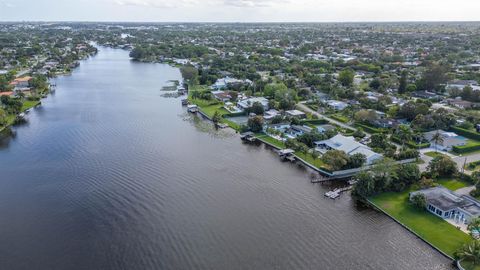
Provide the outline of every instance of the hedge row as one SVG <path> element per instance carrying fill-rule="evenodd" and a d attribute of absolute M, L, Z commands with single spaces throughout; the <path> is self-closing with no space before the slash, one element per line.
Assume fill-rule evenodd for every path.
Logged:
<path fill-rule="evenodd" d="M 229 118 L 241 116 L 245 116 L 247 114 L 244 112 L 240 112 L 236 113 L 229 113 L 223 114 L 224 119 L 225 118 Z"/>
<path fill-rule="evenodd" d="M 468 166 L 470 169 L 474 169 L 478 166 L 480 165 L 480 160 L 476 161 L 474 161 L 469 163 Z"/>
<path fill-rule="evenodd" d="M 474 144 L 473 143 L 463 146 L 453 146 L 453 151 L 460 154 L 465 153 L 467 153 L 475 151 L 480 150 L 480 143 L 476 143 Z"/>
<path fill-rule="evenodd" d="M 451 130 L 459 135 L 461 135 L 467 138 L 474 140 L 479 140 L 480 142 L 480 133 L 478 133 L 475 131 L 465 129 L 458 127 L 452 127 Z"/>
<path fill-rule="evenodd" d="M 365 132 L 370 133 L 374 133 L 372 134 L 378 133 L 382 133 L 383 131 L 383 130 L 363 124 L 359 123 L 355 123 L 355 126 L 358 128 L 362 128 Z"/>
<path fill-rule="evenodd" d="M 322 125 L 330 123 L 327 120 L 323 119 L 315 119 L 313 120 L 305 120 L 301 121 L 301 124 L 308 125 L 308 124 L 315 125 Z"/>
<path fill-rule="evenodd" d="M 430 147 L 430 143 L 426 142 L 427 143 L 422 143 L 418 144 L 412 141 L 408 142 L 407 141 L 406 145 L 411 148 L 418 149 L 422 149 Z M 392 135 L 391 140 L 396 143 L 400 144 L 404 143 L 397 137 L 393 136 Z"/>
<path fill-rule="evenodd" d="M 343 123 L 347 123 L 349 122 L 349 118 L 345 117 L 346 116 L 336 115 L 334 114 L 330 116 L 333 119 L 339 121 Z"/>

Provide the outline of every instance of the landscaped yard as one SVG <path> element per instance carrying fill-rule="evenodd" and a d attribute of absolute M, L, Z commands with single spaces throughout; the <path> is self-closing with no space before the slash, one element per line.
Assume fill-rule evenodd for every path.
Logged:
<path fill-rule="evenodd" d="M 442 178 L 435 181 L 439 184 L 450 190 L 455 191 L 455 190 L 469 186 L 473 185 L 472 184 L 465 181 L 464 181 L 457 179 L 446 178 Z"/>
<path fill-rule="evenodd" d="M 40 101 L 29 101 L 27 100 L 23 102 L 23 105 L 21 110 L 24 111 L 28 110 L 29 109 L 34 107 L 40 103 Z"/>
<path fill-rule="evenodd" d="M 286 148 L 284 143 L 283 142 L 269 136 L 265 134 L 261 133 L 259 134 L 257 134 L 256 137 L 262 141 L 269 143 L 279 148 L 284 149 Z"/>
<path fill-rule="evenodd" d="M 329 170 L 327 167 L 327 166 L 320 158 L 314 159 L 311 153 L 309 153 L 305 154 L 297 151 L 297 152 L 294 153 L 300 158 L 311 164 L 320 169 Z"/>
<path fill-rule="evenodd" d="M 440 218 L 423 210 L 418 209 L 408 202 L 409 191 L 403 191 L 405 192 L 395 193 L 391 192 L 372 197 L 369 201 L 402 223 L 430 243 L 447 254 L 453 257 L 454 252 L 465 243 L 472 239 L 471 237 Z"/>

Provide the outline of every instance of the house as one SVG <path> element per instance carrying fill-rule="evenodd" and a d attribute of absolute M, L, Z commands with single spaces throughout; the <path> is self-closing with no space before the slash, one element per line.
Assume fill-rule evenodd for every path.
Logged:
<path fill-rule="evenodd" d="M 227 76 L 227 77 L 222 78 L 217 80 L 211 87 L 214 90 L 221 90 L 226 89 L 229 85 L 236 84 L 246 84 L 251 85 L 252 83 L 253 82 L 247 79 L 245 80 L 241 80 L 233 78 Z"/>
<path fill-rule="evenodd" d="M 13 86 L 15 91 L 23 91 L 30 90 L 29 85 L 29 84 L 32 79 L 32 77 L 28 76 L 23 76 L 25 77 L 20 77 L 13 80 L 10 84 L 12 86 Z"/>
<path fill-rule="evenodd" d="M 425 99 L 436 99 L 440 98 L 440 96 L 434 93 L 426 91 L 414 91 L 416 92 L 412 92 L 412 96 L 415 97 Z"/>
<path fill-rule="evenodd" d="M 263 107 L 266 112 L 269 108 L 269 100 L 263 97 L 250 97 L 252 98 L 247 98 L 242 100 L 237 103 L 237 107 L 242 110 L 244 110 L 248 109 L 252 107 L 254 103 L 259 102 Z"/>
<path fill-rule="evenodd" d="M 480 217 L 480 202 L 470 196 L 464 195 L 460 195 L 443 187 L 439 186 L 422 190 L 411 192 L 409 196 L 411 201 L 413 196 L 420 194 L 424 195 L 427 203 L 426 207 L 428 211 L 448 221 L 449 220 L 457 224 L 468 224 L 472 218 Z"/>
<path fill-rule="evenodd" d="M 304 112 L 297 110 L 290 110 L 285 112 L 287 116 L 297 118 L 302 119 L 306 118 L 306 114 Z"/>
<path fill-rule="evenodd" d="M 291 138 L 293 139 L 301 135 L 309 133 L 313 131 L 313 128 L 306 126 L 297 125 L 283 124 L 275 124 L 271 125 L 265 126 L 264 130 L 267 131 L 269 128 L 274 130 L 279 131 L 284 134 L 286 138 Z"/>
<path fill-rule="evenodd" d="M 291 138 L 295 138 L 304 134 L 307 134 L 312 132 L 313 130 L 313 128 L 306 126 L 295 125 L 291 125 L 285 132 L 286 136 Z"/>
<path fill-rule="evenodd" d="M 343 110 L 349 106 L 348 104 L 342 101 L 332 100 L 328 100 L 327 103 L 328 106 L 336 110 Z"/>
<path fill-rule="evenodd" d="M 463 137 L 460 136 L 453 132 L 448 132 L 441 130 L 434 130 L 436 131 L 431 131 L 424 134 L 425 139 L 431 142 L 431 146 L 437 149 L 444 151 L 448 151 L 452 150 L 453 146 L 462 146 L 467 144 L 467 140 Z M 439 133 L 442 139 L 442 140 L 438 142 L 438 144 L 432 141 L 436 133 Z"/>
<path fill-rule="evenodd" d="M 216 99 L 223 102 L 227 102 L 231 100 L 232 98 L 232 96 L 228 93 L 224 91 L 218 90 L 216 91 L 211 91 L 211 92 Z"/>
<path fill-rule="evenodd" d="M 463 100 L 460 98 L 457 98 L 453 99 L 448 99 L 447 102 L 449 105 L 462 109 L 468 109 L 473 107 L 474 105 L 474 103 L 469 101 Z"/>
<path fill-rule="evenodd" d="M 458 89 L 463 90 L 466 86 L 470 86 L 474 91 L 479 91 L 480 89 L 480 87 L 477 81 L 473 80 L 455 80 L 447 83 L 446 88 L 448 90 L 454 89 Z"/>
<path fill-rule="evenodd" d="M 317 131 L 320 133 L 324 133 L 330 130 L 334 130 L 336 129 L 335 126 L 328 124 L 323 124 L 325 125 L 321 125 L 317 126 Z"/>
<path fill-rule="evenodd" d="M 339 134 L 329 139 L 321 141 L 315 142 L 316 147 L 315 150 L 323 154 L 329 150 L 338 150 L 343 151 L 350 156 L 359 153 L 366 155 L 367 162 L 365 162 L 369 165 L 373 163 L 377 160 L 384 157 L 380 154 L 373 152 L 369 147 L 362 144 L 356 141 L 353 137 L 349 137 Z"/>
<path fill-rule="evenodd" d="M 275 117 L 280 114 L 279 111 L 278 111 L 274 109 L 270 109 L 270 110 L 264 112 L 264 119 L 266 120 L 270 120 L 274 118 Z"/>

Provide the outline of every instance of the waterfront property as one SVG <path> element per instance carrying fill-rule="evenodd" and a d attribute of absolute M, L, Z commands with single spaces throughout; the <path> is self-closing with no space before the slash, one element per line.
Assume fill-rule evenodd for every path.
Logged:
<path fill-rule="evenodd" d="M 329 150 L 338 150 L 343 151 L 349 155 L 353 155 L 359 153 L 364 154 L 367 160 L 367 164 L 371 164 L 380 159 L 384 157 L 380 154 L 376 153 L 370 149 L 371 148 L 358 142 L 353 137 L 349 137 L 339 134 L 329 139 L 321 141 L 315 142 L 316 147 L 315 150 L 323 154 Z"/>
<path fill-rule="evenodd" d="M 254 103 L 260 103 L 263 107 L 265 111 L 269 109 L 269 100 L 263 97 L 250 97 L 252 98 L 247 98 L 237 102 L 237 107 L 242 110 L 246 110 L 252 107 Z"/>
<path fill-rule="evenodd" d="M 428 211 L 446 220 L 463 227 L 469 223 L 471 219 L 480 216 L 480 202 L 472 197 L 465 195 L 460 195 L 446 188 L 439 186 L 410 193 L 410 199 L 417 194 L 422 194 L 425 196 L 427 203 L 426 207 Z"/>

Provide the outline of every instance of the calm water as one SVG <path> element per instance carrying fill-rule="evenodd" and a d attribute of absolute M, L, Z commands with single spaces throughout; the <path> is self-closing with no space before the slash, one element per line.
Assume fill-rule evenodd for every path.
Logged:
<path fill-rule="evenodd" d="M 43 101 L 43 106 L 29 113 L 29 123 L 16 128 L 18 136 L 3 143 L 0 154 L 0 269 L 238 269 L 450 269 L 450 262 L 386 217 L 371 210 L 358 209 L 347 194 L 336 201 L 325 199 L 322 194 L 329 188 L 309 183 L 309 172 L 296 166 L 280 162 L 273 152 L 263 147 L 243 145 L 237 136 L 227 131 L 214 132 L 209 123 L 190 117 L 180 105 L 180 99 L 162 98 L 160 90 L 167 80 L 180 78 L 179 70 L 166 65 L 129 62 L 128 52 L 102 48 L 98 55 L 84 62 L 71 76 L 57 78 L 57 92 Z"/>

